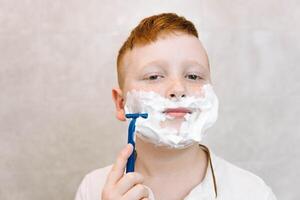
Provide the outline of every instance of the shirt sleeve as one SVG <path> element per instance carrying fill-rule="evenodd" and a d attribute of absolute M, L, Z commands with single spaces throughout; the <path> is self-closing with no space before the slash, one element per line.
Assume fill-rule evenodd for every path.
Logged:
<path fill-rule="evenodd" d="M 88 185 L 87 176 L 85 176 L 78 188 L 76 193 L 75 200 L 89 200 L 88 197 Z"/>
<path fill-rule="evenodd" d="M 271 188 L 269 186 L 268 191 L 269 189 L 268 194 L 266 200 L 277 200 L 277 199 Z"/>

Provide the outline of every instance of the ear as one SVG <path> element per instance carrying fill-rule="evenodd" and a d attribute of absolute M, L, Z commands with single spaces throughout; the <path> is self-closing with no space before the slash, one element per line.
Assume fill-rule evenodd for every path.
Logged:
<path fill-rule="evenodd" d="M 119 121 L 124 121 L 126 120 L 125 117 L 124 102 L 122 90 L 119 88 L 113 88 L 112 91 L 112 98 L 115 104 L 116 111 L 116 115 L 117 119 L 121 120 Z"/>

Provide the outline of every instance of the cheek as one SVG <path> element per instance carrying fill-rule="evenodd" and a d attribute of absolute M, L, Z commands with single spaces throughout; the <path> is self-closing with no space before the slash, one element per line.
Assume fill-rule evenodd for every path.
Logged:
<path fill-rule="evenodd" d="M 165 90 L 163 86 L 159 86 L 155 85 L 156 86 L 152 85 L 153 86 L 149 85 L 146 87 L 144 87 L 141 89 L 147 92 L 154 92 L 161 95 L 162 96 L 164 96 L 165 92 L 164 92 Z"/>
<path fill-rule="evenodd" d="M 162 84 L 149 84 L 138 81 L 130 81 L 132 82 L 128 82 L 128 83 L 125 90 L 128 91 L 136 90 L 137 91 L 154 92 L 160 94 L 162 96 L 164 96 L 164 91 L 166 90 L 164 85 Z"/>
<path fill-rule="evenodd" d="M 205 95 L 204 96 L 204 91 L 203 86 L 207 84 L 208 83 L 204 83 L 203 81 L 203 83 L 195 85 L 190 85 L 188 91 L 188 95 L 193 96 L 200 97 L 204 97 Z"/>

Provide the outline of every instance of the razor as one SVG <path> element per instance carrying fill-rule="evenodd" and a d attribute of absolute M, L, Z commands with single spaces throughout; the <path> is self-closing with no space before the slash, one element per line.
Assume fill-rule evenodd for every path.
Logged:
<path fill-rule="evenodd" d="M 140 117 L 141 117 L 145 119 L 148 117 L 148 113 L 131 113 L 133 114 L 128 114 L 124 115 L 127 116 L 125 117 L 131 119 L 128 129 L 128 143 L 129 143 L 133 145 L 133 151 L 128 159 L 126 166 L 126 173 L 133 172 L 134 172 L 135 162 L 136 158 L 135 143 L 134 138 L 135 128 L 136 120 Z"/>

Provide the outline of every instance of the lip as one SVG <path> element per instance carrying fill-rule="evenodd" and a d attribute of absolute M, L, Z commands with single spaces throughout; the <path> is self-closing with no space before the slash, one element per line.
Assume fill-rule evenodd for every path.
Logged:
<path fill-rule="evenodd" d="M 191 114 L 193 112 L 189 109 L 185 108 L 168 108 L 170 109 L 166 109 L 163 113 L 164 113 L 170 116 L 175 117 L 183 117 L 187 114 Z"/>

